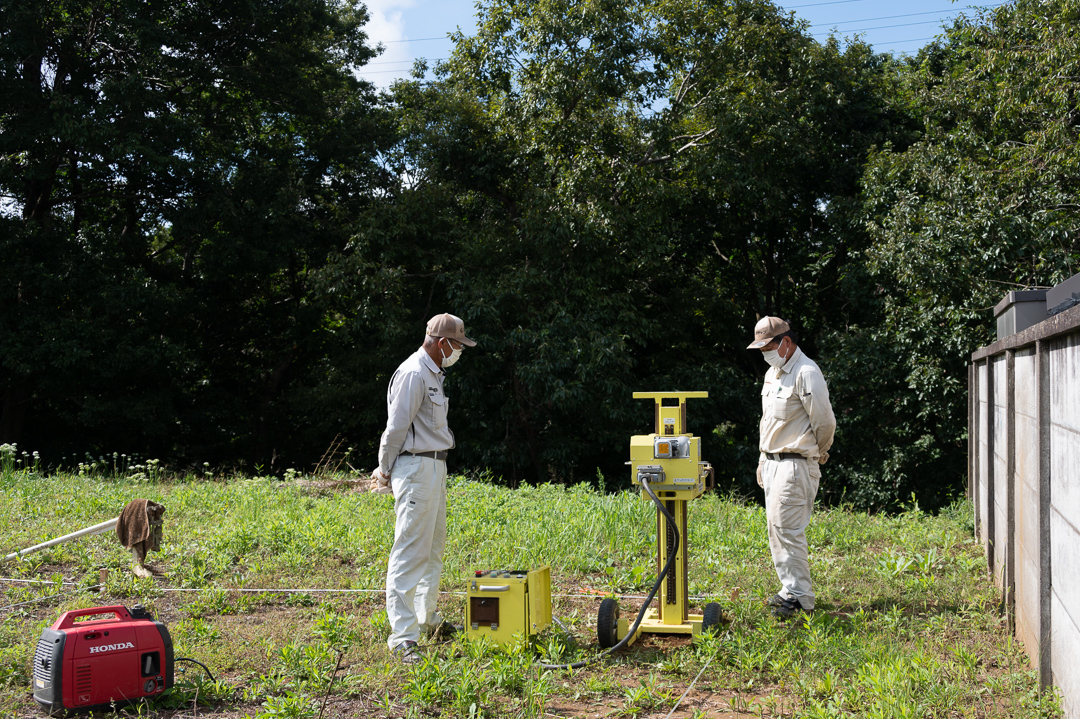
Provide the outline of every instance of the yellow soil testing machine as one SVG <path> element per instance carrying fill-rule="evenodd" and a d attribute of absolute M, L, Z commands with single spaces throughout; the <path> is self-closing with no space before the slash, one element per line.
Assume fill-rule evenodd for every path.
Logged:
<path fill-rule="evenodd" d="M 713 485 L 714 473 L 711 464 L 700 459 L 700 438 L 688 432 L 686 403 L 689 398 L 707 398 L 708 392 L 634 392 L 634 399 L 653 399 L 655 408 L 655 428 L 652 434 L 632 436 L 630 446 L 631 481 L 642 488 L 643 499 L 651 499 L 657 506 L 657 563 L 660 594 L 658 608 L 643 609 L 633 627 L 620 615 L 617 599 L 604 598 L 598 611 L 597 630 L 599 644 L 605 648 L 633 643 L 642 633 L 675 634 L 697 634 L 719 625 L 722 617 L 721 606 L 716 603 L 707 603 L 702 614 L 689 614 L 687 569 L 688 545 L 687 502 L 700 496 Z"/>
<path fill-rule="evenodd" d="M 540 664 L 546 668 L 582 667 L 634 641 L 643 633 L 695 635 L 718 626 L 723 618 L 719 603 L 708 603 L 701 614 L 689 614 L 687 566 L 688 548 L 687 502 L 698 497 L 712 487 L 714 474 L 711 464 L 700 460 L 700 439 L 687 431 L 687 399 L 708 397 L 707 392 L 634 392 L 634 398 L 654 400 L 655 430 L 652 434 L 632 436 L 630 446 L 631 482 L 641 487 L 643 499 L 653 500 L 657 507 L 657 580 L 632 624 L 620 617 L 617 599 L 607 597 L 601 602 L 597 622 L 598 642 L 605 651 L 589 660 L 560 665 Z M 501 570 L 479 571 L 469 582 L 466 603 L 466 634 L 476 637 L 484 636 L 501 645 L 533 635 L 548 627 L 552 621 L 550 568 L 546 565 L 534 570 Z M 650 606 L 659 591 L 658 609 Z"/>

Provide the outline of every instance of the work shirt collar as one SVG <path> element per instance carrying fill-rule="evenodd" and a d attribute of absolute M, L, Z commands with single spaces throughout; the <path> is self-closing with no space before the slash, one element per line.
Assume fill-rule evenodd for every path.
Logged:
<path fill-rule="evenodd" d="M 803 355 L 801 348 L 797 347 L 784 365 L 778 369 L 777 375 L 779 378 L 780 372 L 789 373 L 794 367 L 794 366 Z"/>
<path fill-rule="evenodd" d="M 417 351 L 421 355 L 420 357 L 421 363 L 428 367 L 435 375 L 443 374 L 443 370 L 439 367 L 427 352 L 427 351 L 421 348 Z"/>

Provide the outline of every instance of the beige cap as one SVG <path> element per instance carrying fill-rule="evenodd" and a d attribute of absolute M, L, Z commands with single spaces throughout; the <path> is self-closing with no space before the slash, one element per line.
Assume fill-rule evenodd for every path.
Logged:
<path fill-rule="evenodd" d="M 746 349 L 758 349 L 770 343 L 775 337 L 791 330 L 789 324 L 782 319 L 775 317 L 767 316 L 759 320 L 755 326 L 754 333 L 754 341 Z"/>
<path fill-rule="evenodd" d="M 456 340 L 467 346 L 472 347 L 476 346 L 476 342 L 465 335 L 463 320 L 449 313 L 444 313 L 431 318 L 427 325 L 426 334 L 431 336 L 440 337 Z"/>

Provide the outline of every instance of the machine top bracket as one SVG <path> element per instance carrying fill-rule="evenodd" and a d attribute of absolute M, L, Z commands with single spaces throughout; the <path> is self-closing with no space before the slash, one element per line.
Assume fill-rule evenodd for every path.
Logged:
<path fill-rule="evenodd" d="M 708 398 L 708 391 L 684 392 L 633 392 L 633 399 L 653 399 L 655 403 L 655 433 L 659 435 L 675 435 L 688 433 L 686 410 L 686 400 L 692 398 Z M 678 404 L 664 405 L 664 400 L 674 400 Z"/>

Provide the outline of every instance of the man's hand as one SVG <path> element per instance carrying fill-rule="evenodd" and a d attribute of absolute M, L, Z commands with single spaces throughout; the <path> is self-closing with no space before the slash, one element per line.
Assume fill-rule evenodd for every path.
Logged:
<path fill-rule="evenodd" d="M 369 491 L 373 493 L 384 494 L 392 493 L 392 489 L 390 486 L 390 478 L 378 467 L 371 472 L 371 481 L 369 487 Z"/>
<path fill-rule="evenodd" d="M 760 462 L 757 466 L 756 475 L 757 482 L 760 488 L 764 488 L 762 473 L 762 465 Z"/>

